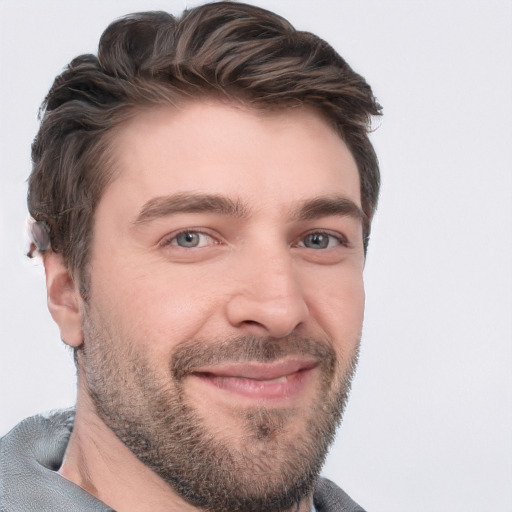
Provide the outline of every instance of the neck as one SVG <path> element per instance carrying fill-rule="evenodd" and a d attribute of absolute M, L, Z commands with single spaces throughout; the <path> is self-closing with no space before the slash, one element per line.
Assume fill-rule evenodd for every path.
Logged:
<path fill-rule="evenodd" d="M 97 415 L 89 397 L 79 389 L 74 427 L 59 474 L 79 486 L 98 499 L 118 512 L 190 512 L 199 510 L 183 500 L 165 481 L 141 462 L 104 423 Z M 312 496 L 291 508 L 290 512 L 310 512 L 312 507 Z"/>
<path fill-rule="evenodd" d="M 90 399 L 79 389 L 74 427 L 59 474 L 82 488 L 118 512 L 164 512 L 187 512 L 197 510 L 177 496 L 168 484 L 136 458 L 133 454 L 96 414 Z"/>

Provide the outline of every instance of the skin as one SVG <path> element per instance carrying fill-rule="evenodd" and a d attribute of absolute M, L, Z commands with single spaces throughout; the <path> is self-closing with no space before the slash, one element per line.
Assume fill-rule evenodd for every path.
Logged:
<path fill-rule="evenodd" d="M 307 432 L 312 407 L 324 396 L 333 396 L 350 370 L 359 344 L 364 308 L 362 221 L 356 210 L 361 207 L 358 167 L 344 142 L 316 111 L 300 108 L 265 113 L 211 100 L 191 102 L 178 109 L 161 107 L 141 112 L 115 134 L 113 150 L 119 173 L 103 194 L 96 211 L 91 258 L 91 292 L 88 306 L 80 299 L 79 288 L 58 254 L 49 254 L 45 260 L 49 309 L 59 326 L 64 343 L 85 349 L 79 353 L 78 399 L 75 426 L 60 473 L 118 511 L 185 511 L 198 509 L 182 499 L 159 475 L 142 463 L 109 428 L 89 395 L 94 356 L 98 340 L 106 335 L 115 354 L 127 354 L 127 347 L 146 363 L 158 383 L 164 386 L 172 379 L 169 370 L 170 361 L 186 344 L 199 340 L 208 348 L 230 340 L 254 338 L 274 340 L 284 345 L 298 337 L 318 340 L 333 351 L 336 360 L 331 374 L 313 358 L 284 354 L 276 363 L 244 363 L 240 369 L 229 361 L 192 373 L 180 380 L 181 394 L 213 436 L 241 450 L 247 449 L 247 425 L 241 411 L 282 411 L 286 417 L 275 446 L 292 444 Z M 178 208 L 151 208 L 157 198 L 172 196 L 176 205 L 176 195 L 206 194 L 230 200 L 239 210 L 188 212 Z M 356 207 L 340 213 L 321 209 L 311 218 L 296 214 L 307 201 L 337 197 Z M 115 359 L 121 375 L 131 375 L 126 356 Z M 278 468 L 287 453 L 272 449 L 272 465 Z M 306 496 L 293 510 L 310 511 L 312 496 Z M 267 447 L 270 440 L 254 441 L 254 451 Z M 277 377 L 286 376 L 282 385 L 268 382 Z"/>

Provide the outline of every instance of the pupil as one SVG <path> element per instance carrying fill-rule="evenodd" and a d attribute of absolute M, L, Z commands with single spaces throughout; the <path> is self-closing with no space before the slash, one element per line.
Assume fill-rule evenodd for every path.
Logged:
<path fill-rule="evenodd" d="M 198 243 L 198 236 L 196 233 L 192 233 L 188 232 L 190 233 L 184 233 L 178 237 L 178 241 L 179 245 L 185 246 L 188 247 L 195 247 Z"/>
<path fill-rule="evenodd" d="M 322 234 L 314 234 L 309 237 L 310 247 L 315 248 L 326 248 L 328 244 L 328 237 Z"/>

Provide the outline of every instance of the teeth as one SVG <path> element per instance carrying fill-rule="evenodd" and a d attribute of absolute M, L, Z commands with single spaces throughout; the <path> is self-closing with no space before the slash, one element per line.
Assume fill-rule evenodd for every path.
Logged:
<path fill-rule="evenodd" d="M 266 382 L 271 382 L 278 383 L 285 382 L 288 378 L 288 376 L 283 376 L 281 377 L 269 380 Z"/>
<path fill-rule="evenodd" d="M 281 383 L 286 382 L 289 378 L 288 374 L 284 376 L 272 379 L 258 379 L 246 377 L 231 377 L 232 378 L 236 378 L 251 381 L 256 381 L 264 383 Z"/>

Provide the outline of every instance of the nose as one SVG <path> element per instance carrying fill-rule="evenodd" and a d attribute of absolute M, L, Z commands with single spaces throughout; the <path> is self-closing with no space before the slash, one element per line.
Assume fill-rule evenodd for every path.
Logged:
<path fill-rule="evenodd" d="M 233 270 L 234 291 L 227 305 L 227 318 L 231 325 L 247 334 L 257 334 L 280 338 L 289 335 L 308 319 L 309 311 L 299 277 L 288 249 L 280 252 L 275 251 L 266 255 L 259 253 L 241 259 L 243 263 Z"/>

